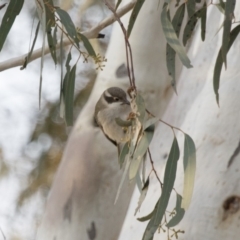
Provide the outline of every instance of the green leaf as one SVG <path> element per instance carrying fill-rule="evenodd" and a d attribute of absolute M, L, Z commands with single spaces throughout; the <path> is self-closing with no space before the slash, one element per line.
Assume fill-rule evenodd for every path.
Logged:
<path fill-rule="evenodd" d="M 191 16 L 191 17 L 188 21 L 185 27 L 183 34 L 183 45 L 185 46 L 187 42 L 190 38 L 192 34 L 198 20 L 201 16 L 202 12 L 202 9 L 199 10 Z"/>
<path fill-rule="evenodd" d="M 127 143 L 129 142 L 125 143 L 120 153 L 119 158 L 119 163 L 121 169 L 122 167 L 126 157 L 129 152 L 129 143 Z"/>
<path fill-rule="evenodd" d="M 178 55 L 180 59 L 184 66 L 188 67 L 186 68 L 191 68 L 192 66 L 190 62 L 189 58 L 188 58 L 184 48 L 183 47 L 180 43 L 174 30 L 172 24 L 169 20 L 167 15 L 167 9 L 166 7 L 162 10 L 161 17 L 161 21 L 164 34 L 166 38 L 167 42 L 175 51 Z"/>
<path fill-rule="evenodd" d="M 127 32 L 128 39 L 130 35 L 136 20 L 139 13 L 143 4 L 144 4 L 145 0 L 137 0 L 137 1 L 132 11 L 129 22 Z"/>
<path fill-rule="evenodd" d="M 78 34 L 76 30 L 75 26 L 71 18 L 68 13 L 60 8 L 56 8 L 56 11 L 60 18 L 60 20 L 64 26 L 66 30 L 69 35 L 74 41 L 79 48 L 79 41 Z"/>
<path fill-rule="evenodd" d="M 227 57 L 228 47 L 230 36 L 231 27 L 232 23 L 232 19 L 234 18 L 234 12 L 236 0 L 227 0 L 225 6 L 225 18 L 223 28 L 222 45 L 222 55 L 223 61 L 225 65 L 226 69 L 227 67 Z"/>
<path fill-rule="evenodd" d="M 177 167 L 177 163 L 179 158 L 180 153 L 178 143 L 176 137 L 175 137 L 173 141 L 173 142 L 167 162 L 164 176 L 164 180 L 163 184 L 162 193 L 159 199 L 159 201 L 157 205 L 157 209 L 154 213 L 151 219 L 148 224 L 144 233 L 143 240 L 148 240 L 153 239 L 154 234 L 158 228 L 158 227 L 161 223 L 167 207 L 169 200 L 174 184 L 176 176 Z"/>
<path fill-rule="evenodd" d="M 73 126 L 73 114 L 74 96 L 75 81 L 76 71 L 76 63 L 72 68 L 69 73 L 69 78 L 68 76 L 66 84 L 65 99 L 65 115 L 67 126 Z"/>
<path fill-rule="evenodd" d="M 157 209 L 157 206 L 159 201 L 158 200 L 152 212 L 147 215 L 143 217 L 137 218 L 138 221 L 143 222 L 151 219 L 152 217 L 155 213 Z"/>
<path fill-rule="evenodd" d="M 143 130 L 144 129 L 145 130 L 146 129 L 153 125 L 153 127 L 155 123 L 159 121 L 159 119 L 155 117 L 151 117 L 153 118 L 150 118 L 147 120 L 146 121 L 144 124 Z"/>
<path fill-rule="evenodd" d="M 53 5 L 53 1 L 51 0 L 44 0 L 44 2 L 46 13 L 46 29 L 48 44 L 52 58 L 56 66 L 57 63 L 56 52 L 57 37 L 56 33 L 57 29 L 57 25 L 54 30 L 54 31 L 52 36 L 52 27 L 56 26 L 55 25 L 55 17 L 53 9 L 54 9 Z"/>
<path fill-rule="evenodd" d="M 149 146 L 153 137 L 154 131 L 154 125 L 152 125 L 147 128 L 146 128 L 136 147 L 136 149 L 132 158 L 129 170 L 129 178 L 130 180 L 134 178 L 136 176 L 137 172 L 145 154 L 146 153 Z"/>
<path fill-rule="evenodd" d="M 54 37 L 56 37 L 56 33 L 52 35 L 52 32 L 51 27 L 47 26 L 47 36 L 48 44 L 52 58 L 56 66 L 57 62 L 56 53 L 56 49 L 57 39 Z M 58 27 L 56 27 L 55 26 L 54 33 L 57 28 Z"/>
<path fill-rule="evenodd" d="M 217 104 L 219 105 L 219 93 L 218 93 L 220 82 L 220 78 L 223 62 L 221 50 L 221 48 L 220 48 L 216 61 L 214 69 L 213 82 L 213 86 L 216 97 Z M 240 31 L 240 25 L 238 25 L 231 31 L 230 36 L 230 40 L 229 40 L 227 52 L 228 52 L 232 45 L 238 35 Z"/>
<path fill-rule="evenodd" d="M 176 92 L 176 86 L 175 67 L 175 59 L 176 53 L 174 49 L 168 44 L 167 43 L 166 55 L 166 59 L 168 71 L 169 74 L 172 78 L 172 80 L 171 84 L 175 91 Z M 177 36 L 178 38 L 180 32 L 184 16 L 185 12 L 185 3 L 183 3 L 177 10 L 173 18 L 172 23 L 174 29 Z"/>
<path fill-rule="evenodd" d="M 187 0 L 187 10 L 189 18 L 193 17 L 192 16 L 195 12 L 195 7 L 196 3 L 195 0 Z"/>
<path fill-rule="evenodd" d="M 205 1 L 202 9 L 201 20 L 201 36 L 203 42 L 205 40 L 206 28 L 207 11 L 207 8 L 206 1 Z"/>
<path fill-rule="evenodd" d="M 182 207 L 181 209 L 182 196 L 178 194 L 175 195 L 177 195 L 176 200 L 176 204 L 175 209 L 176 213 L 172 218 L 166 225 L 169 229 L 170 228 L 176 226 L 182 219 L 184 217 L 185 211 Z"/>
<path fill-rule="evenodd" d="M 118 0 L 117 4 L 116 5 L 115 10 L 117 10 L 122 1 L 123 0 Z"/>
<path fill-rule="evenodd" d="M 20 12 L 22 8 L 24 1 L 25 0 L 10 0 L 6 11 L 2 19 L 1 25 L 0 28 L 0 50 L 1 52 L 4 43 L 11 28 L 15 20 L 15 19 Z"/>
<path fill-rule="evenodd" d="M 32 53 L 34 49 L 35 44 L 37 39 L 38 34 L 40 25 L 40 21 L 39 21 L 36 28 L 35 32 L 35 36 L 30 50 L 28 54 L 25 58 L 24 64 L 23 65 L 20 69 L 22 70 L 26 68 L 28 63 L 31 58 Z"/>
<path fill-rule="evenodd" d="M 225 4 L 223 9 L 222 5 L 219 3 L 218 4 L 214 4 L 214 7 L 215 5 L 222 14 L 225 14 Z"/>
<path fill-rule="evenodd" d="M 40 21 L 42 28 L 43 35 L 42 38 L 43 38 L 42 41 L 41 58 L 40 74 L 39 89 L 39 108 L 41 108 L 41 99 L 42 85 L 42 81 L 43 77 L 42 76 L 44 64 L 45 46 L 45 35 L 47 27 L 46 26 L 46 11 L 45 7 L 44 0 L 38 0 L 34 1 L 36 2 L 37 10 Z"/>
<path fill-rule="evenodd" d="M 137 213 L 140 209 L 143 202 L 144 201 L 147 194 L 149 183 L 149 177 L 148 177 L 144 185 L 141 193 L 139 198 L 137 208 L 136 207 L 134 215 L 138 214 Z"/>
<path fill-rule="evenodd" d="M 54 9 L 53 0 L 44 0 L 44 3 L 46 12 L 47 26 L 51 27 L 55 26 L 55 20 Z"/>
<path fill-rule="evenodd" d="M 127 156 L 125 168 L 120 182 L 117 192 L 116 197 L 114 203 L 115 205 L 117 201 L 121 191 L 122 187 L 128 171 L 130 164 L 130 158 L 128 157 Z"/>
<path fill-rule="evenodd" d="M 63 93 L 64 91 L 63 88 L 64 81 L 63 74 L 63 60 L 64 56 L 63 41 L 63 32 L 61 32 L 60 43 L 60 72 L 61 72 L 60 76 L 61 80 L 60 85 L 60 107 L 59 114 L 61 118 L 64 118 L 65 114 L 64 95 L 63 97 Z M 69 53 L 68 56 L 69 58 Z"/>
<path fill-rule="evenodd" d="M 184 181 L 183 198 L 181 206 L 183 208 L 186 210 L 189 206 L 191 201 L 192 196 L 194 187 L 195 174 L 196 170 L 196 150 L 194 142 L 190 136 L 186 134 L 185 133 L 184 150 L 184 157 L 183 161 L 184 165 Z"/>
<path fill-rule="evenodd" d="M 77 34 L 79 34 L 81 39 L 83 42 L 84 46 L 88 52 L 90 56 L 95 57 L 96 57 L 96 54 L 91 44 L 88 39 L 89 38 L 86 38 L 83 34 L 79 33 Z"/>

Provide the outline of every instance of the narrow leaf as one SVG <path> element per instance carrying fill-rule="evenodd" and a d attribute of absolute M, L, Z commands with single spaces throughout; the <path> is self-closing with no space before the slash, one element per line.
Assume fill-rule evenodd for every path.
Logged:
<path fill-rule="evenodd" d="M 202 9 L 201 20 L 201 36 L 203 42 L 205 40 L 206 28 L 207 11 L 207 8 L 206 1 L 205 1 Z"/>
<path fill-rule="evenodd" d="M 232 23 L 232 19 L 234 18 L 234 12 L 236 0 L 227 0 L 225 4 L 225 17 L 223 29 L 222 44 L 222 55 L 223 61 L 225 65 L 226 69 L 227 67 L 227 55 L 228 47 L 230 36 L 231 27 Z"/>
<path fill-rule="evenodd" d="M 40 21 L 39 21 L 36 28 L 35 32 L 35 36 L 30 50 L 28 54 L 25 58 L 24 64 L 23 65 L 20 69 L 22 70 L 26 68 L 28 63 L 31 58 L 32 53 L 34 49 L 38 34 L 40 25 Z"/>
<path fill-rule="evenodd" d="M 128 147 L 129 143 L 127 143 L 129 142 L 125 143 L 123 147 L 119 156 L 119 163 L 121 169 L 122 167 L 126 157 L 129 152 L 129 145 Z"/>
<path fill-rule="evenodd" d="M 157 121 L 158 123 L 159 119 L 155 117 L 151 117 L 153 118 L 149 118 L 144 124 L 143 130 L 144 128 L 144 130 L 151 126 L 152 125 L 154 125 Z"/>
<path fill-rule="evenodd" d="M 216 61 L 214 69 L 213 82 L 213 86 L 216 97 L 217 104 L 219 105 L 219 93 L 218 93 L 220 82 L 220 78 L 223 62 L 221 50 L 221 48 L 220 48 Z M 240 31 L 240 25 L 238 25 L 232 30 L 230 34 L 230 38 L 227 51 L 228 52 L 232 45 L 238 35 Z"/>
<path fill-rule="evenodd" d="M 176 213 L 173 217 L 173 218 L 165 225 L 169 228 L 173 227 L 180 223 L 180 222 L 184 216 L 185 212 L 185 211 L 182 207 L 181 209 L 182 196 L 178 194 L 175 195 L 177 195 L 176 200 L 176 204 L 175 209 Z"/>
<path fill-rule="evenodd" d="M 24 1 L 25 0 L 10 0 L 6 11 L 3 17 L 0 28 L 0 50 L 1 52 L 4 43 L 11 28 L 15 20 L 15 19 L 20 12 L 22 8 Z"/>
<path fill-rule="evenodd" d="M 146 111 L 145 102 L 142 96 L 138 93 L 135 100 L 137 110 L 136 108 L 137 119 L 138 117 L 138 120 L 141 122 L 142 126 L 145 118 Z"/>
<path fill-rule="evenodd" d="M 117 201 L 121 191 L 122 187 L 128 171 L 130 164 L 130 158 L 128 157 L 126 157 L 127 161 L 126 159 L 126 163 L 124 171 L 119 185 L 116 196 L 114 203 L 115 205 Z"/>
<path fill-rule="evenodd" d="M 138 221 L 143 222 L 151 219 L 152 217 L 155 213 L 157 209 L 157 206 L 159 201 L 158 200 L 152 212 L 147 215 L 143 217 L 137 218 Z"/>
<path fill-rule="evenodd" d="M 177 162 L 179 158 L 179 153 L 180 155 L 178 143 L 176 138 L 174 138 L 173 142 L 167 162 L 164 177 L 163 187 L 161 196 L 157 205 L 157 209 L 154 213 L 151 219 L 148 224 L 144 233 L 143 240 L 148 240 L 153 239 L 153 236 L 156 231 L 161 223 L 167 207 L 169 200 L 174 184 L 176 176 L 177 166 Z"/>
<path fill-rule="evenodd" d="M 190 62 L 189 58 L 188 58 L 184 48 L 183 47 L 180 43 L 174 30 L 172 24 L 169 20 L 167 15 L 167 9 L 166 7 L 162 10 L 161 17 L 161 21 L 164 34 L 166 38 L 167 42 L 175 51 L 178 55 L 180 59 L 184 66 L 188 67 L 186 68 L 191 68 L 192 66 Z"/>
<path fill-rule="evenodd" d="M 79 33 L 77 34 L 79 34 L 81 39 L 83 42 L 84 46 L 88 52 L 89 55 L 93 57 L 96 57 L 96 54 L 91 44 L 88 39 L 89 38 L 86 38 L 83 34 Z"/>
<path fill-rule="evenodd" d="M 190 39 L 194 29 L 198 20 L 201 16 L 202 12 L 202 9 L 199 10 L 191 16 L 191 17 L 188 21 L 185 27 L 183 34 L 183 45 L 185 46 L 188 40 Z"/>
<path fill-rule="evenodd" d="M 60 78 L 61 76 L 60 89 L 60 108 L 59 113 L 61 118 L 64 118 L 65 114 L 64 98 L 63 93 L 64 95 L 63 85 L 64 81 L 63 76 L 63 57 L 64 59 L 63 53 L 64 49 L 63 48 L 63 32 L 61 32 L 60 45 L 60 66 L 61 70 L 60 68 L 61 75 Z"/>
<path fill-rule="evenodd" d="M 196 150 L 194 142 L 190 136 L 186 134 L 185 133 L 184 150 L 184 157 L 183 161 L 184 165 L 184 183 L 183 196 L 183 200 L 181 206 L 183 208 L 186 210 L 189 207 L 191 200 L 193 192 L 195 176 L 196 168 Z"/>
<path fill-rule="evenodd" d="M 65 115 L 67 126 L 73 126 L 73 114 L 74 96 L 75 83 L 76 69 L 76 63 L 71 70 L 69 74 L 69 76 L 66 83 L 67 83 L 65 95 Z"/>
<path fill-rule="evenodd" d="M 175 67 L 175 59 L 176 53 L 174 49 L 168 44 L 167 43 L 166 55 L 166 59 L 168 71 L 169 75 L 172 77 L 172 81 L 171 84 L 176 93 L 177 92 L 176 87 Z M 173 18 L 172 23 L 174 29 L 177 36 L 178 38 L 180 32 L 184 16 L 185 12 L 185 3 L 183 3 L 177 10 Z"/>
<path fill-rule="evenodd" d="M 116 5 L 115 10 L 117 10 L 122 1 L 123 0 L 118 0 Z"/>
<path fill-rule="evenodd" d="M 44 60 L 45 42 L 46 24 L 46 11 L 45 7 L 44 2 L 43 0 L 35 0 L 37 8 L 37 10 L 41 24 L 42 28 L 43 36 L 42 42 L 41 57 L 40 75 L 39 90 L 39 108 L 41 108 L 41 101 L 42 83 L 42 76 L 44 64 Z"/>
<path fill-rule="evenodd" d="M 129 178 L 130 180 L 134 178 L 136 175 L 138 171 L 139 167 L 148 148 L 151 142 L 154 132 L 154 125 L 151 125 L 144 131 L 142 136 L 139 141 L 136 147 L 136 149 L 132 158 L 129 170 Z"/>
<path fill-rule="evenodd" d="M 79 40 L 77 32 L 74 24 L 71 18 L 68 13 L 60 8 L 56 8 L 56 11 L 60 18 L 60 20 L 64 26 L 66 30 L 69 35 L 74 41 L 79 48 Z"/>
<path fill-rule="evenodd" d="M 196 3 L 195 0 L 187 0 L 187 8 L 188 16 L 190 19 L 195 12 L 195 7 Z"/>
<path fill-rule="evenodd" d="M 140 196 L 138 202 L 137 209 L 136 207 L 134 215 L 138 214 L 137 213 L 140 209 L 142 204 L 146 197 L 148 189 L 149 183 L 149 177 L 148 177 L 144 185 Z"/>
<path fill-rule="evenodd" d="M 52 58 L 56 66 L 57 63 L 56 54 L 56 38 L 55 40 L 52 34 L 51 27 L 48 26 L 47 29 L 47 36 L 48 44 Z"/>
<path fill-rule="evenodd" d="M 145 0 L 137 0 L 137 1 L 132 11 L 129 22 L 127 32 L 128 39 L 130 35 L 136 20 L 139 13 L 143 4 L 144 4 Z"/>
<path fill-rule="evenodd" d="M 54 25 L 55 27 L 55 18 L 54 11 L 53 0 L 44 0 L 44 3 L 46 12 L 47 26 L 53 27 Z"/>

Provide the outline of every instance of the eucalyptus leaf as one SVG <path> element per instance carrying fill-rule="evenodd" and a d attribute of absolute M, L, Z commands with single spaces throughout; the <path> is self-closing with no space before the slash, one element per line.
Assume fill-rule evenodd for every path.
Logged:
<path fill-rule="evenodd" d="M 158 228 L 158 227 L 161 223 L 166 210 L 175 181 L 177 168 L 177 164 L 179 157 L 180 153 L 178 143 L 176 138 L 174 138 L 170 152 L 167 162 L 165 171 L 164 176 L 164 180 L 163 184 L 162 193 L 159 199 L 159 201 L 157 205 L 157 208 L 148 224 L 146 228 L 143 236 L 143 240 L 149 240 L 153 239 L 154 234 Z"/>
<path fill-rule="evenodd" d="M 196 169 L 196 150 L 194 142 L 190 136 L 186 134 L 185 133 L 184 150 L 184 157 L 183 161 L 184 165 L 184 181 L 183 198 L 182 202 L 181 207 L 183 207 L 186 211 L 190 204 L 193 192 L 194 186 L 195 175 Z"/>
<path fill-rule="evenodd" d="M 39 21 L 36 28 L 35 33 L 34 39 L 30 50 L 28 54 L 25 58 L 25 60 L 23 65 L 20 69 L 22 70 L 26 68 L 28 63 L 31 58 L 32 53 L 34 49 L 38 34 L 39 33 L 40 21 Z"/>
<path fill-rule="evenodd" d="M 186 1 L 188 16 L 189 18 L 192 17 L 192 16 L 195 12 L 195 7 L 196 3 L 195 0 L 187 0 L 187 3 Z"/>
<path fill-rule="evenodd" d="M 119 163 L 121 169 L 123 165 L 126 157 L 129 152 L 129 145 L 128 147 L 129 143 L 127 143 L 129 142 L 125 143 L 120 153 L 119 158 Z"/>
<path fill-rule="evenodd" d="M 47 27 L 46 24 L 46 12 L 45 5 L 43 0 L 35 0 L 37 8 L 37 10 L 41 24 L 42 28 L 43 35 L 42 38 L 43 38 L 42 41 L 41 58 L 40 74 L 39 91 L 39 108 L 41 108 L 41 99 L 42 85 L 42 81 L 43 77 L 42 76 L 44 64 L 45 40 L 45 35 Z"/>
<path fill-rule="evenodd" d="M 63 57 L 64 53 L 63 50 L 64 52 L 63 45 L 63 32 L 61 33 L 60 42 L 60 70 L 61 74 L 60 78 L 61 76 L 60 89 L 60 117 L 63 118 L 64 118 L 65 114 L 65 106 L 63 92 L 64 92 L 63 87 L 64 80 L 63 75 Z M 71 56 L 71 51 L 70 54 Z M 69 58 L 69 53 L 68 56 Z"/>
<path fill-rule="evenodd" d="M 205 40 L 206 28 L 207 12 L 207 5 L 205 0 L 202 10 L 201 19 L 201 36 L 203 42 Z"/>
<path fill-rule="evenodd" d="M 191 16 L 191 17 L 188 21 L 184 29 L 183 36 L 183 45 L 185 46 L 188 40 L 190 39 L 197 22 L 200 17 L 201 17 L 202 13 L 203 10 L 201 9 L 199 10 Z"/>
<path fill-rule="evenodd" d="M 96 54 L 90 42 L 83 34 L 79 33 L 78 33 L 80 37 L 83 42 L 84 46 L 88 52 L 89 55 L 93 57 L 96 57 Z"/>
<path fill-rule="evenodd" d="M 116 196 L 114 203 L 115 205 L 119 197 L 122 187 L 128 171 L 130 164 L 130 158 L 128 157 L 126 157 L 126 162 L 124 171 L 119 185 Z"/>
<path fill-rule="evenodd" d="M 140 196 L 138 202 L 137 209 L 136 207 L 134 215 L 138 214 L 137 213 L 140 209 L 142 204 L 146 197 L 148 189 L 149 184 L 150 180 L 149 182 L 149 177 L 148 177 L 144 185 Z"/>
<path fill-rule="evenodd" d="M 221 50 L 221 48 L 220 48 L 216 61 L 214 69 L 213 82 L 213 86 L 216 97 L 217 104 L 219 105 L 219 93 L 218 93 L 220 82 L 220 78 L 223 62 Z M 240 25 L 238 25 L 232 30 L 230 34 L 230 38 L 227 51 L 228 52 L 232 45 L 238 35 L 240 31 Z"/>
<path fill-rule="evenodd" d="M 175 67 L 175 59 L 176 53 L 174 49 L 168 44 L 167 43 L 166 54 L 166 59 L 168 71 L 169 74 L 172 78 L 172 83 L 171 81 L 172 86 L 176 93 L 177 93 L 176 86 Z M 181 28 L 185 12 L 185 3 L 183 3 L 177 10 L 174 16 L 172 21 L 172 25 L 175 31 L 177 37 L 179 37 L 179 35 Z"/>
<path fill-rule="evenodd" d="M 176 204 L 175 209 L 176 213 L 172 218 L 166 225 L 166 227 L 171 228 L 175 226 L 180 223 L 180 222 L 183 218 L 185 213 L 185 211 L 182 207 L 181 209 L 182 196 L 178 194 L 175 195 L 177 195 L 176 200 Z"/>
<path fill-rule="evenodd" d="M 117 10 L 122 1 L 123 0 L 118 0 L 116 5 L 115 10 Z"/>
<path fill-rule="evenodd" d="M 187 68 L 191 68 L 192 66 L 188 57 L 185 50 L 179 41 L 171 22 L 170 22 L 168 18 L 167 7 L 163 8 L 161 15 L 161 21 L 164 34 L 166 38 L 167 42 L 175 51 L 178 55 L 183 65 L 187 67 Z"/>
<path fill-rule="evenodd" d="M 79 41 L 78 34 L 76 30 L 75 26 L 71 18 L 68 13 L 60 8 L 56 8 L 56 11 L 59 17 L 61 22 L 64 26 L 66 30 L 69 35 L 74 41 L 76 44 L 78 48 L 79 46 Z"/>
<path fill-rule="evenodd" d="M 232 24 L 232 20 L 234 17 L 234 12 L 236 0 L 227 0 L 225 4 L 225 16 L 223 28 L 222 43 L 221 49 L 223 61 L 225 65 L 226 69 L 227 67 L 227 56 L 228 48 L 230 37 L 231 28 Z"/>
<path fill-rule="evenodd" d="M 134 25 L 138 15 L 141 9 L 143 4 L 144 4 L 145 0 L 137 0 L 137 1 L 132 11 L 129 22 L 127 32 L 127 36 L 129 37 L 133 28 Z"/>
<path fill-rule="evenodd" d="M 73 126 L 73 113 L 74 95 L 75 84 L 76 70 L 76 63 L 72 68 L 69 73 L 69 77 L 66 80 L 66 87 L 64 101 L 65 99 L 65 117 L 67 125 L 68 126 Z"/>
<path fill-rule="evenodd" d="M 147 215 L 143 217 L 137 218 L 138 221 L 142 222 L 150 220 L 155 213 L 157 209 L 157 206 L 159 201 L 158 200 L 152 212 Z"/>
<path fill-rule="evenodd" d="M 0 29 L 0 51 L 1 51 L 8 34 L 17 16 L 21 11 L 24 1 L 25 0 L 10 0 L 10 1 L 7 8 L 5 13 L 2 19 Z"/>

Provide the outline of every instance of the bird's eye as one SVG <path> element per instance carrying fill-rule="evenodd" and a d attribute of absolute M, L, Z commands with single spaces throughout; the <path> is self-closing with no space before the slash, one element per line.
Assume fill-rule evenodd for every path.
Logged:
<path fill-rule="evenodd" d="M 115 101 L 117 101 L 115 102 L 119 101 L 119 98 L 115 97 L 114 100 Z"/>

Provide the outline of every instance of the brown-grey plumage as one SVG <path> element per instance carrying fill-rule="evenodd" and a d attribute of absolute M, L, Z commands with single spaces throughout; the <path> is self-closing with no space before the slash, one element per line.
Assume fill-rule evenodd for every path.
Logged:
<path fill-rule="evenodd" d="M 126 121 L 131 111 L 131 108 L 128 100 L 125 91 L 120 88 L 116 87 L 111 87 L 104 91 L 97 103 L 95 109 L 94 117 L 96 122 L 102 130 L 108 139 L 116 145 L 123 143 L 128 141 L 130 136 L 128 131 L 117 124 L 115 120 L 116 118 L 120 118 Z"/>

